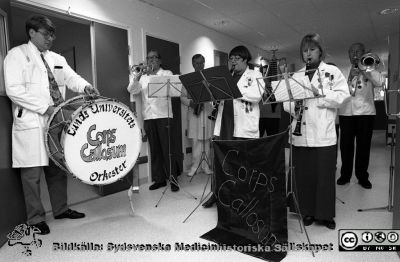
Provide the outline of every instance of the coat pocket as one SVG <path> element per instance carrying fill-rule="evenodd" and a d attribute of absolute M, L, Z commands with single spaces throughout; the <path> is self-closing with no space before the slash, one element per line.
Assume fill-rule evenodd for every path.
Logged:
<path fill-rule="evenodd" d="M 16 131 L 19 131 L 37 128 L 39 128 L 39 124 L 38 115 L 35 113 L 31 111 L 24 109 L 23 108 L 23 112 L 20 117 L 18 117 L 14 118 L 14 125 L 13 123 L 14 128 L 12 128 Z M 16 117 L 19 112 L 19 110 L 15 110 L 17 111 L 15 113 Z"/>

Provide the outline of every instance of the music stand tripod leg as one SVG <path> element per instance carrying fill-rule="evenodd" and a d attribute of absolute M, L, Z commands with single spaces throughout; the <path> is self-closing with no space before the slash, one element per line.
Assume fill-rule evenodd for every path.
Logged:
<path fill-rule="evenodd" d="M 166 95 L 167 103 L 167 126 L 168 146 L 168 159 L 169 163 L 168 172 L 168 181 L 170 185 L 174 184 L 176 186 L 180 189 L 181 189 L 187 194 L 194 198 L 196 200 L 198 199 L 197 198 L 182 188 L 176 178 L 172 176 L 172 171 L 171 142 L 171 131 L 170 116 L 169 111 L 170 105 L 169 100 L 170 102 L 170 85 L 171 85 L 168 80 L 167 87 L 167 97 Z M 164 196 L 168 187 L 168 185 L 163 191 L 163 192 L 155 207 L 157 207 L 161 200 Z"/>
<path fill-rule="evenodd" d="M 191 178 L 189 182 L 191 182 L 202 164 L 203 161 L 205 161 L 209 170 L 211 169 L 211 167 L 209 163 L 209 160 L 206 153 L 205 146 L 205 120 L 206 122 L 205 115 L 205 111 L 204 108 L 202 113 L 203 119 L 203 123 L 202 128 L 203 132 L 202 137 L 203 135 L 202 146 L 202 150 L 201 155 L 198 166 L 197 166 L 196 170 Z M 192 153 L 193 155 L 193 152 Z"/>
<path fill-rule="evenodd" d="M 203 190 L 202 196 L 198 204 L 197 205 L 188 216 L 187 216 L 183 222 L 184 224 L 188 219 L 200 206 L 201 205 L 207 200 L 210 195 L 210 194 L 214 193 L 212 191 L 208 192 L 208 194 L 203 198 L 204 195 L 210 179 L 210 176 L 209 176 Z"/>
<path fill-rule="evenodd" d="M 363 209 L 358 209 L 358 212 L 373 211 L 385 211 L 392 212 L 393 210 L 393 194 L 394 174 L 394 167 L 395 169 L 394 162 L 394 154 L 395 144 L 392 136 L 392 139 L 390 145 L 390 151 L 391 157 L 390 161 L 389 174 L 389 186 L 388 201 L 388 205 L 380 207 L 369 208 Z M 392 127 L 392 135 L 394 131 L 394 127 Z"/>

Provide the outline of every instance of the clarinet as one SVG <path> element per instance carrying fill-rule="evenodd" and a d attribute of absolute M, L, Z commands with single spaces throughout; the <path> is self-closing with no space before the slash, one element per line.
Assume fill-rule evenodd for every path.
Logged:
<path fill-rule="evenodd" d="M 197 103 L 199 104 L 196 104 L 193 110 L 193 112 L 195 116 L 199 116 L 201 112 L 203 109 L 203 104 L 201 103 Z"/>
<path fill-rule="evenodd" d="M 213 120 L 211 121 L 215 121 L 217 117 L 219 104 L 220 104 L 220 101 L 219 100 L 214 103 L 213 101 L 213 108 L 211 113 L 208 117 L 208 119 Z"/>
<path fill-rule="evenodd" d="M 292 134 L 296 136 L 301 136 L 301 126 L 302 118 L 304 110 L 304 100 L 299 100 L 295 102 L 295 115 L 297 120 L 295 128 Z M 308 59 L 307 58 L 305 75 L 307 75 L 311 72 L 307 71 L 310 69 L 310 59 Z"/>
<path fill-rule="evenodd" d="M 296 124 L 295 128 L 292 134 L 296 136 L 301 136 L 301 124 L 304 107 L 303 104 L 303 100 L 299 100 L 295 102 L 295 113 L 297 121 Z"/>

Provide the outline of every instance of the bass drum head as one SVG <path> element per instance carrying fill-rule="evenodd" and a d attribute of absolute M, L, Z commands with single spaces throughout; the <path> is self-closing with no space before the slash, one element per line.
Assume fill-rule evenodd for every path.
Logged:
<path fill-rule="evenodd" d="M 85 183 L 93 185 L 104 185 L 112 183 L 124 177 L 133 167 L 139 155 L 141 147 L 141 132 L 136 119 L 134 115 L 126 105 L 112 100 L 98 101 L 82 108 L 80 112 L 75 112 L 71 122 L 65 131 L 63 143 L 64 147 L 65 162 L 72 174 Z"/>

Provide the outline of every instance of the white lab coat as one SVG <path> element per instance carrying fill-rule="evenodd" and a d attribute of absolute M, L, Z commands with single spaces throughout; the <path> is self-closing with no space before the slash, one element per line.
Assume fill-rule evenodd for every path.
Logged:
<path fill-rule="evenodd" d="M 304 108 L 301 123 L 301 136 L 292 136 L 292 141 L 294 146 L 314 147 L 319 147 L 335 145 L 337 140 L 335 128 L 335 119 L 337 114 L 337 110 L 350 96 L 347 82 L 344 76 L 337 67 L 321 62 L 319 68 L 323 90 L 324 98 L 307 99 L 303 101 Z M 304 78 L 305 67 L 293 75 L 293 79 L 305 79 L 306 86 L 311 84 L 308 77 Z M 313 86 L 319 89 L 319 93 L 323 94 L 319 88 L 319 82 L 318 71 L 316 71 L 313 76 L 311 83 Z M 284 102 L 284 110 L 290 112 L 289 102 Z M 297 123 L 297 119 L 293 119 L 291 126 L 293 131 Z M 313 96 L 311 90 L 305 90 L 307 97 Z M 294 115 L 294 101 L 291 104 L 292 115 Z M 329 80 L 333 77 L 332 81 Z"/>
<path fill-rule="evenodd" d="M 33 43 L 29 41 L 28 43 L 16 47 L 10 50 L 4 61 L 4 68 L 6 92 L 8 96 L 12 101 L 13 122 L 12 131 L 12 160 L 14 168 L 24 167 L 47 166 L 49 161 L 45 146 L 45 129 L 48 117 L 44 114 L 49 106 L 54 104 L 50 95 L 48 77 L 46 68 L 40 56 L 40 52 Z M 90 84 L 85 80 L 74 72 L 68 65 L 64 57 L 55 53 L 47 50 L 43 54 L 53 74 L 63 96 L 65 99 L 65 90 L 66 86 L 76 92 L 84 92 L 84 87 Z"/>
<path fill-rule="evenodd" d="M 238 81 L 237 85 L 243 97 L 233 100 L 234 118 L 234 130 L 233 137 L 254 138 L 259 138 L 259 124 L 260 112 L 258 104 L 261 98 L 265 83 L 262 79 L 262 74 L 258 71 L 247 68 Z M 219 106 L 214 131 L 215 137 L 220 135 L 221 124 L 224 102 L 222 101 Z M 246 105 L 244 101 L 252 103 L 250 105 Z M 260 77 L 259 81 L 256 80 Z"/>
<path fill-rule="evenodd" d="M 151 80 L 149 79 L 155 75 L 149 75 L 143 74 L 138 82 L 133 80 L 132 78 L 127 88 L 128 92 L 132 95 L 137 95 L 141 93 L 142 99 L 142 109 L 143 119 L 146 120 L 164 118 L 173 118 L 172 105 L 171 98 L 163 97 L 157 97 L 156 93 L 153 97 L 149 97 L 148 91 L 149 93 L 148 85 Z M 160 68 L 157 72 L 155 76 L 171 76 L 173 75 L 171 71 Z"/>
<path fill-rule="evenodd" d="M 376 115 L 376 112 L 374 100 L 374 87 L 382 86 L 384 80 L 380 72 L 376 71 L 371 71 L 373 72 L 366 73 L 367 77 L 362 74 L 358 77 L 354 77 L 349 84 L 355 88 L 355 95 L 350 97 L 340 108 L 338 114 L 343 116 L 364 115 Z"/>

